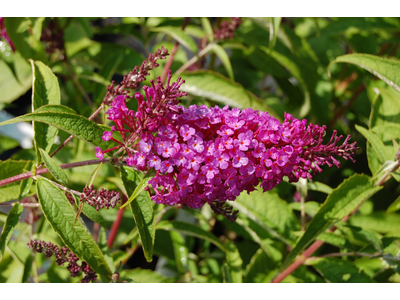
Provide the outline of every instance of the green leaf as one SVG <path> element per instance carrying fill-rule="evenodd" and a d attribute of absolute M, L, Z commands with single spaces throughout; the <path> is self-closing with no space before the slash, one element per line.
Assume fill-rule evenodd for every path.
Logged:
<path fill-rule="evenodd" d="M 365 175 L 355 174 L 342 182 L 328 197 L 317 213 L 311 221 L 307 229 L 301 239 L 297 243 L 294 249 L 289 254 L 281 267 L 281 271 L 288 266 L 301 252 L 307 246 L 316 239 L 319 234 L 323 232 L 336 222 L 342 219 L 354 211 L 361 204 L 382 188 L 379 186 L 374 188 L 369 176 Z"/>
<path fill-rule="evenodd" d="M 354 215 L 349 219 L 348 223 L 351 225 L 363 228 L 364 229 L 373 231 L 381 233 L 399 232 L 400 224 L 400 214 L 391 213 L 389 214 L 382 211 L 376 211 L 369 215 Z"/>
<path fill-rule="evenodd" d="M 206 36 L 209 42 L 213 42 L 214 40 L 214 34 L 211 23 L 210 23 L 209 19 L 205 17 L 201 17 L 200 19 L 203 29 L 206 34 Z"/>
<path fill-rule="evenodd" d="M 33 73 L 32 96 L 32 112 L 45 105 L 56 105 L 60 104 L 61 96 L 58 81 L 56 77 L 48 66 L 39 61 L 30 60 Z M 38 164 L 40 161 L 40 157 L 39 148 L 43 148 L 45 152 L 49 152 L 58 133 L 58 129 L 47 124 L 33 122 L 33 124 L 35 135 L 34 142 L 35 140 L 35 147 L 38 159 Z"/>
<path fill-rule="evenodd" d="M 319 258 L 317 259 L 309 260 L 309 262 L 328 282 L 337 283 L 371 283 L 376 282 L 369 277 L 364 273 L 359 271 L 357 267 L 349 261 L 346 261 L 335 258 Z"/>
<path fill-rule="evenodd" d="M 106 233 L 103 227 L 100 228 L 99 237 L 99 242 L 98 242 L 100 250 L 102 251 L 110 269 L 113 270 L 114 270 L 114 265 L 113 260 L 111 256 L 110 250 L 107 243 L 107 238 Z"/>
<path fill-rule="evenodd" d="M 384 125 L 376 126 L 372 128 L 371 129 L 372 132 L 377 133 L 384 134 L 384 133 L 392 135 L 395 139 L 396 138 L 400 137 L 400 124 L 386 124 L 388 125 Z"/>
<path fill-rule="evenodd" d="M 23 173 L 25 169 L 29 169 L 29 167 L 32 163 L 32 161 L 25 161 L 21 160 L 19 161 L 15 161 L 10 159 L 5 161 L 0 161 L 0 180 L 2 180 Z M 16 199 L 18 199 L 20 195 L 20 182 L 14 182 L 0 187 L 0 203 Z"/>
<path fill-rule="evenodd" d="M 6 220 L 2 233 L 0 237 L 0 261 L 2 260 L 6 246 L 15 228 L 18 223 L 20 217 L 23 210 L 23 206 L 16 202 L 10 211 Z"/>
<path fill-rule="evenodd" d="M 134 268 L 136 269 L 127 270 L 123 270 L 121 273 L 121 280 L 123 280 L 127 278 L 134 281 L 134 282 L 143 283 L 165 283 L 174 281 L 169 278 L 163 276 L 158 273 L 148 269 Z"/>
<path fill-rule="evenodd" d="M 200 71 L 186 72 L 181 75 L 185 79 L 185 83 L 181 86 L 183 90 L 194 96 L 203 97 L 222 104 L 241 109 L 248 108 L 253 108 L 254 110 L 267 111 L 276 118 L 281 119 L 263 100 L 258 98 L 239 84 L 232 81 L 218 73 L 209 70 L 205 71 Z"/>
<path fill-rule="evenodd" d="M 102 149 L 107 149 L 112 147 L 112 143 L 103 141 L 102 136 L 104 131 L 102 127 L 82 116 L 72 113 L 73 110 L 61 105 L 46 105 L 41 107 L 34 112 L 0 123 L 0 126 L 25 121 L 34 121 L 41 122 L 52 125 L 69 133 L 74 135 L 79 138 L 94 146 L 100 147 Z"/>
<path fill-rule="evenodd" d="M 132 193 L 127 202 L 119 208 L 121 209 L 125 207 L 138 197 L 143 191 L 148 184 L 148 182 L 156 173 L 155 169 L 153 167 L 152 169 L 148 170 L 144 176 L 144 177 L 139 179 L 141 180 L 135 184 L 135 188 Z"/>
<path fill-rule="evenodd" d="M 25 59 L 32 59 L 36 60 L 45 61 L 46 58 L 44 49 L 42 44 L 40 40 L 42 29 L 42 24 L 45 18 L 43 17 L 38 18 L 18 17 L 19 18 L 14 17 L 10 18 L 5 18 L 5 26 L 6 26 L 8 35 L 15 45 L 17 49 Z"/>
<path fill-rule="evenodd" d="M 177 221 L 160 221 L 156 226 L 156 230 L 177 231 L 181 232 L 185 234 L 203 239 L 212 243 L 225 252 L 226 250 L 225 246 L 221 242 L 216 236 L 211 233 L 204 230 L 194 225 L 188 223 Z"/>
<path fill-rule="evenodd" d="M 32 84 L 32 71 L 30 66 L 24 58 L 17 52 L 13 53 L 11 50 L 8 55 L 13 58 L 13 63 L 16 75 L 14 75 L 12 70 L 7 64 L 4 60 L 0 59 L 0 104 L 10 103 L 24 94 L 31 88 Z"/>
<path fill-rule="evenodd" d="M 307 115 L 311 108 L 311 103 L 309 87 L 304 79 L 307 76 L 304 71 L 301 67 L 288 57 L 276 51 L 261 46 L 260 49 L 262 50 L 274 59 L 290 72 L 297 80 L 300 84 L 303 90 L 304 96 L 304 102 L 300 110 L 299 114 L 300 118 L 301 118 Z"/>
<path fill-rule="evenodd" d="M 170 233 L 173 249 L 174 251 L 175 261 L 177 268 L 177 269 L 180 274 L 184 274 L 187 272 L 188 264 L 188 251 L 189 253 L 184 237 L 179 232 L 175 231 L 171 231 Z"/>
<path fill-rule="evenodd" d="M 38 196 L 41 207 L 46 218 L 49 222 L 54 230 L 69 249 L 82 260 L 87 262 L 93 269 L 97 273 L 111 281 L 111 271 L 105 259 L 103 254 L 92 237 L 79 218 L 74 227 L 74 223 L 76 214 L 63 192 L 56 187 L 47 180 L 43 178 L 38 178 L 37 185 Z"/>
<path fill-rule="evenodd" d="M 162 32 L 170 36 L 177 41 L 183 46 L 194 53 L 195 54 L 197 54 L 198 49 L 196 44 L 193 39 L 180 28 L 175 27 L 171 26 L 164 26 L 166 27 L 161 27 L 151 28 L 150 30 L 154 32 Z"/>
<path fill-rule="evenodd" d="M 394 202 L 387 208 L 386 212 L 388 213 L 392 213 L 398 211 L 400 208 L 400 196 L 398 196 Z"/>
<path fill-rule="evenodd" d="M 282 18 L 280 17 L 271 17 L 271 26 L 268 28 L 270 28 L 269 47 L 271 50 L 275 47 L 276 41 L 278 34 L 280 23 Z"/>
<path fill-rule="evenodd" d="M 254 230 L 257 230 L 252 226 L 257 225 L 263 230 L 271 236 L 283 242 L 288 245 L 292 245 L 296 237 L 293 235 L 293 231 L 300 227 L 295 215 L 287 202 L 281 199 L 278 194 L 271 192 L 264 193 L 260 190 L 255 190 L 250 195 L 246 193 L 241 193 L 234 202 L 229 204 L 240 211 L 238 218 L 244 221 L 250 227 Z M 257 224 L 252 224 L 253 222 Z"/>
<path fill-rule="evenodd" d="M 386 88 L 374 87 L 368 91 L 375 92 L 376 96 L 374 96 L 370 92 L 371 103 L 372 101 L 372 107 L 369 119 L 369 127 L 383 143 L 385 145 L 386 151 L 389 155 L 387 160 L 392 160 L 397 150 L 393 146 L 392 140 L 398 138 L 398 135 L 393 135 L 396 131 L 395 127 L 400 123 L 400 94 L 390 87 Z M 373 148 L 370 143 L 367 143 L 367 157 L 370 170 L 375 175 L 384 162 L 382 162 L 379 156 L 382 155 Z M 389 126 L 387 131 L 382 132 L 380 126 Z M 376 131 L 375 128 L 379 128 Z"/>
<path fill-rule="evenodd" d="M 226 249 L 227 249 L 226 256 L 226 260 L 228 268 L 229 273 L 233 283 L 241 283 L 243 282 L 242 275 L 242 265 L 243 261 L 242 260 L 239 252 L 237 248 L 233 242 L 227 241 L 225 245 Z"/>
<path fill-rule="evenodd" d="M 355 125 L 356 129 L 365 137 L 377 153 L 382 164 L 387 160 L 391 159 L 393 157 L 390 157 L 388 152 L 387 151 L 385 146 L 381 140 L 375 134 L 368 130 L 358 125 Z"/>
<path fill-rule="evenodd" d="M 217 44 L 212 45 L 212 49 L 217 56 L 218 56 L 222 63 L 229 77 L 232 81 L 235 81 L 232 66 L 229 57 L 224 48 Z"/>
<path fill-rule="evenodd" d="M 143 250 L 147 261 L 151 263 L 152 259 L 154 246 L 155 233 L 154 214 L 152 204 L 149 193 L 144 190 L 148 180 L 150 179 L 149 173 L 151 170 L 144 176 L 128 167 L 122 167 L 120 170 L 122 180 L 124 184 L 127 194 L 131 195 L 127 203 L 130 203 L 130 207 L 134 217 L 142 243 Z"/>
<path fill-rule="evenodd" d="M 69 183 L 68 178 L 66 174 L 62 168 L 51 158 L 47 152 L 46 152 L 41 148 L 39 148 L 40 154 L 46 166 L 55 179 L 62 184 L 67 187 L 68 187 Z"/>
<path fill-rule="evenodd" d="M 86 184 L 87 187 L 91 187 L 89 186 L 93 185 L 94 180 L 97 174 L 103 163 L 100 163 L 93 171 L 88 178 Z"/>
<path fill-rule="evenodd" d="M 330 66 L 334 63 L 340 63 L 338 62 L 354 64 L 366 70 L 379 78 L 396 90 L 400 93 L 400 62 L 396 59 L 389 59 L 367 54 L 349 54 L 340 56 L 330 63 L 328 70 Z"/>

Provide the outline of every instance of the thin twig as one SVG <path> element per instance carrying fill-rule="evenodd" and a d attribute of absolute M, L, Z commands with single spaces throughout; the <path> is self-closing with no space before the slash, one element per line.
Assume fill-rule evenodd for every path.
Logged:
<path fill-rule="evenodd" d="M 63 164 L 59 166 L 63 169 L 66 169 L 84 166 L 90 165 L 94 165 L 102 163 L 109 163 L 115 159 L 116 158 L 106 158 L 108 159 L 99 160 L 97 159 L 78 162 Z M 0 186 L 1 186 L 14 182 L 33 177 L 32 171 L 31 171 L 24 173 L 0 180 Z M 36 175 L 39 175 L 44 174 L 49 172 L 50 171 L 46 168 L 42 168 L 44 169 L 40 169 L 36 170 Z"/>

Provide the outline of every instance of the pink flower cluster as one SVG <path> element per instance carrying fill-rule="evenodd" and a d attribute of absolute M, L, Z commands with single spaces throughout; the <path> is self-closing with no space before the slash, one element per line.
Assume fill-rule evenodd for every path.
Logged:
<path fill-rule="evenodd" d="M 347 143 L 349 136 L 341 147 L 335 146 L 340 138 L 333 135 L 328 145 L 322 145 L 322 138 L 326 128 L 311 124 L 307 127 L 305 119 L 301 121 L 293 118 L 290 114 L 285 114 L 285 120 L 282 124 L 276 119 L 265 112 L 255 111 L 251 108 L 242 110 L 216 107 L 211 108 L 193 105 L 186 109 L 182 108 L 183 113 L 175 116 L 175 120 L 158 128 L 157 136 L 147 135 L 139 142 L 140 150 L 135 156 L 135 165 L 143 169 L 154 168 L 158 171 L 156 176 L 149 181 L 156 192 L 152 199 L 157 202 L 171 205 L 180 203 L 196 209 L 217 199 L 220 201 L 233 200 L 243 191 L 251 192 L 261 183 L 264 192 L 270 190 L 282 181 L 284 175 L 292 182 L 296 182 L 300 178 L 311 178 L 310 170 L 321 173 L 323 164 L 340 166 L 334 155 L 352 159 L 350 154 L 354 148 L 355 143 L 351 145 Z"/>
<path fill-rule="evenodd" d="M 141 131 L 140 141 L 131 144 L 128 151 L 129 156 L 126 160 L 127 164 L 143 171 L 153 168 L 158 172 L 149 182 L 154 190 L 154 194 L 151 198 L 156 202 L 170 205 L 179 204 L 197 208 L 207 203 L 211 204 L 216 200 L 220 201 L 233 200 L 243 191 L 251 192 L 261 183 L 264 192 L 270 190 L 282 181 L 283 177 L 287 176 L 291 182 L 296 182 L 300 178 L 311 178 L 311 171 L 322 172 L 320 165 L 341 165 L 333 156 L 341 156 L 346 159 L 352 159 L 356 143 L 348 144 L 349 136 L 340 147 L 336 144 L 342 137 L 337 137 L 335 131 L 327 145 L 322 144 L 325 127 L 312 124 L 307 125 L 305 120 L 294 119 L 291 114 L 285 114 L 285 121 L 281 123 L 266 112 L 256 111 L 250 108 L 241 110 L 227 106 L 223 108 L 191 105 L 188 109 L 177 105 L 170 105 L 167 112 L 162 117 L 153 119 L 147 123 L 146 130 Z M 132 125 L 128 121 L 134 117 L 140 118 L 141 111 L 134 112 L 127 109 L 123 99 L 116 99 L 108 112 L 109 118 L 115 122 L 126 141 L 124 125 L 130 128 L 139 128 L 144 121 Z M 154 92 L 145 87 L 147 99 L 154 99 Z M 110 140 L 113 132 L 104 132 L 103 140 Z M 141 106 L 145 102 L 142 96 L 137 93 L 136 98 Z M 97 149 L 98 158 L 103 152 Z"/>

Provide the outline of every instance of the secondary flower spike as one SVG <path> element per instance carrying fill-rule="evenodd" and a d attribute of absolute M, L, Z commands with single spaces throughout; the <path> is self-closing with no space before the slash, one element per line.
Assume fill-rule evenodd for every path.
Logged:
<path fill-rule="evenodd" d="M 307 124 L 307 120 L 299 120 L 286 113 L 283 124 L 266 112 L 246 109 L 212 107 L 192 105 L 188 108 L 177 105 L 177 98 L 186 94 L 178 91 L 181 84 L 179 80 L 175 85 L 169 85 L 169 74 L 167 89 L 163 87 L 160 80 L 150 88 L 144 86 L 147 102 L 138 92 L 135 97 L 138 102 L 139 109 L 136 113 L 126 107 L 124 98 L 117 98 L 107 112 L 109 119 L 114 121 L 116 125 L 115 130 L 120 132 L 124 143 L 114 140 L 121 145 L 105 151 L 97 149 L 96 156 L 100 158 L 100 154 L 123 146 L 128 154 L 127 164 L 143 171 L 153 168 L 157 171 L 156 176 L 149 181 L 154 191 L 152 198 L 155 202 L 171 205 L 180 204 L 195 208 L 218 201 L 234 200 L 243 191 L 251 192 L 260 184 L 264 191 L 270 190 L 282 181 L 283 177 L 287 176 L 290 182 L 296 182 L 301 178 L 312 178 L 312 174 L 321 172 L 324 165 L 340 167 L 340 162 L 334 157 L 340 157 L 354 161 L 353 156 L 356 149 L 356 142 L 349 144 L 349 135 L 339 147 L 338 142 L 343 138 L 335 131 L 327 144 L 322 144 L 326 126 Z M 105 132 L 103 136 L 104 141 L 110 139 L 110 132 Z"/>

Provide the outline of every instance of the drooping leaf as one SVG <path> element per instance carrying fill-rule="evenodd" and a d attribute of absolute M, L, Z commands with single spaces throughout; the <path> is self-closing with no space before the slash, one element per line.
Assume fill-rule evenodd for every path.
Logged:
<path fill-rule="evenodd" d="M 41 207 L 46 218 L 49 222 L 54 230 L 69 249 L 82 260 L 87 262 L 93 269 L 93 270 L 109 280 L 111 280 L 111 271 L 101 251 L 79 218 L 74 227 L 74 223 L 76 214 L 71 205 L 64 195 L 64 193 L 44 178 L 38 178 L 37 184 L 38 196 Z"/>
<path fill-rule="evenodd" d="M 56 77 L 48 66 L 39 61 L 30 60 L 33 72 L 32 99 L 32 112 L 45 105 L 56 105 L 60 104 L 61 96 L 58 81 Z M 35 143 L 35 147 L 39 163 L 41 159 L 41 156 L 39 152 L 39 148 L 42 148 L 45 152 L 49 152 L 53 144 L 58 132 L 58 129 L 48 124 L 33 122 L 33 124 L 35 135 L 34 139 Z"/>
<path fill-rule="evenodd" d="M 280 23 L 282 18 L 280 17 L 271 17 L 270 35 L 269 39 L 270 45 L 269 43 L 269 48 L 272 49 L 274 48 L 278 34 L 279 28 Z"/>
<path fill-rule="evenodd" d="M 20 217 L 23 210 L 23 206 L 19 203 L 15 203 L 9 213 L 1 234 L 0 239 L 0 261 L 2 260 L 6 246 L 15 228 L 18 223 Z"/>
<path fill-rule="evenodd" d="M 34 112 L 0 123 L 0 126 L 24 121 L 34 121 L 41 122 L 52 125 L 69 133 L 95 146 L 105 149 L 111 148 L 112 143 L 103 141 L 102 136 L 104 131 L 102 127 L 82 116 L 71 112 L 74 111 L 62 105 L 46 105 L 41 107 Z"/>
<path fill-rule="evenodd" d="M 221 61 L 229 77 L 232 81 L 235 81 L 232 67 L 229 57 L 224 48 L 217 44 L 214 44 L 212 48 L 213 51 L 218 57 Z"/>
<path fill-rule="evenodd" d="M 46 166 L 55 179 L 62 184 L 67 187 L 69 184 L 68 178 L 66 174 L 62 168 L 50 157 L 50 155 L 41 148 L 39 148 L 40 154 Z"/>
<path fill-rule="evenodd" d="M 354 211 L 357 207 L 382 188 L 381 186 L 373 187 L 373 183 L 370 181 L 370 177 L 366 175 L 355 174 L 342 182 L 337 188 L 333 190 L 312 220 L 301 239 L 297 243 L 294 249 L 289 254 L 281 267 L 281 271 L 288 266 L 304 248 L 308 246 L 311 242 L 315 240 L 318 235 L 323 232 L 332 225 Z"/>
<path fill-rule="evenodd" d="M 154 214 L 152 204 L 149 193 L 143 189 L 147 186 L 147 181 L 151 178 L 144 176 L 127 167 L 122 167 L 120 170 L 122 179 L 128 196 L 130 196 L 128 201 L 136 223 L 142 243 L 143 250 L 147 261 L 152 261 L 154 245 L 155 233 Z M 139 193 L 137 189 L 141 189 Z M 140 187 L 142 184 L 143 188 Z"/>
<path fill-rule="evenodd" d="M 171 26 L 165 26 L 163 27 L 155 27 L 150 29 L 151 31 L 156 32 L 162 32 L 170 36 L 177 41 L 183 46 L 194 53 L 195 54 L 197 54 L 197 46 L 193 39 L 180 28 L 175 27 Z"/>
<path fill-rule="evenodd" d="M 360 54 L 357 53 L 353 54 L 349 54 L 337 57 L 335 60 L 330 63 L 330 65 L 340 62 L 354 64 L 366 70 L 379 78 L 385 82 L 390 86 L 399 92 L 400 92 L 400 62 L 395 59 L 384 58 L 372 55 L 366 54 Z"/>
<path fill-rule="evenodd" d="M 187 223 L 179 221 L 160 221 L 156 226 L 156 230 L 178 231 L 198 238 L 203 239 L 212 243 L 225 252 L 226 250 L 225 246 L 221 242 L 216 236 L 211 233 L 204 230 L 194 225 Z"/>
<path fill-rule="evenodd" d="M 183 73 L 182 76 L 186 82 L 182 85 L 182 89 L 192 95 L 205 98 L 222 104 L 227 105 L 241 109 L 248 108 L 252 108 L 256 110 L 267 111 L 276 118 L 280 119 L 278 115 L 261 99 L 258 98 L 239 84 L 234 82 L 215 72 L 207 70 L 208 71 L 196 71 Z"/>

